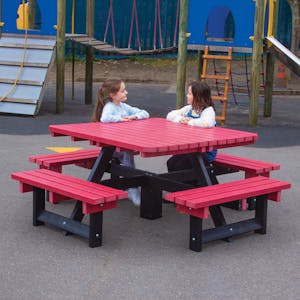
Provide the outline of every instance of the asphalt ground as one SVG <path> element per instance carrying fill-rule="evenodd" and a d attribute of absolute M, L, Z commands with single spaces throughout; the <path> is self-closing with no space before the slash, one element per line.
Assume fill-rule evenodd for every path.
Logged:
<path fill-rule="evenodd" d="M 36 117 L 29 117 L 10 115 L 0 115 L 0 146 L 1 162 L 0 193 L 1 197 L 0 224 L 2 230 L 0 241 L 1 299 L 300 299 L 300 217 L 299 185 L 300 155 L 300 101 L 299 96 L 276 96 L 273 100 L 273 116 L 267 119 L 262 117 L 263 103 L 261 99 L 258 126 L 248 127 L 248 98 L 238 97 L 237 104 L 230 99 L 226 127 L 257 132 L 259 136 L 257 144 L 223 150 L 225 152 L 256 159 L 279 163 L 282 169 L 270 173 L 272 177 L 291 182 L 292 188 L 283 192 L 281 203 L 269 202 L 267 235 L 250 233 L 234 238 L 233 242 L 216 241 L 205 244 L 201 253 L 190 251 L 188 247 L 189 217 L 177 212 L 172 204 L 163 204 L 163 218 L 151 221 L 139 218 L 139 210 L 128 200 L 119 201 L 118 208 L 104 212 L 103 247 L 89 248 L 86 241 L 76 236 L 65 236 L 58 230 L 50 226 L 32 227 L 32 193 L 20 194 L 18 183 L 10 179 L 10 173 L 37 168 L 27 160 L 30 155 L 48 153 L 47 147 L 89 147 L 87 142 L 73 142 L 67 137 L 51 137 L 47 128 L 51 124 L 86 122 L 90 120 L 93 107 L 84 104 L 84 84 L 75 84 L 75 99 L 71 100 L 71 85 L 66 83 L 65 112 L 60 115 L 55 114 L 55 85 L 49 85 L 39 113 Z M 165 117 L 166 113 L 176 106 L 175 88 L 163 85 L 128 84 L 128 103 L 148 110 L 153 117 Z M 156 172 L 166 172 L 165 163 L 168 156 L 154 158 L 136 158 L 137 167 Z M 252 211 L 243 212 L 223 209 L 227 220 L 232 221 L 252 216 Z M 87 179 L 88 171 L 74 166 L 67 166 L 63 172 Z M 73 207 L 73 202 L 69 201 L 50 207 L 55 211 L 68 215 Z M 242 172 L 221 177 L 220 182 L 243 177 Z M 204 221 L 205 228 L 212 226 L 211 219 Z M 94 83 L 94 94 L 98 84 Z"/>

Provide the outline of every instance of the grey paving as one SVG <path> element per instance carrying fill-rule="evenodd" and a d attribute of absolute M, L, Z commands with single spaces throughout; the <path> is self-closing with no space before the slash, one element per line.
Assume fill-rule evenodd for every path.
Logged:
<path fill-rule="evenodd" d="M 175 211 L 174 205 L 163 204 L 163 218 L 151 221 L 139 218 L 138 210 L 127 200 L 120 202 L 118 208 L 104 213 L 103 247 L 92 249 L 88 247 L 86 241 L 75 236 L 64 236 L 57 230 L 49 226 L 33 227 L 31 193 L 21 194 L 17 182 L 10 180 L 10 174 L 15 171 L 26 170 L 37 167 L 26 160 L 30 155 L 51 152 L 44 147 L 89 147 L 86 142 L 72 142 L 66 137 L 52 138 L 47 129 L 49 124 L 85 122 L 90 120 L 93 106 L 84 105 L 84 90 L 82 84 L 76 84 L 75 99 L 71 100 L 70 84 L 66 84 L 65 113 L 61 115 L 55 114 L 55 85 L 49 85 L 39 114 L 35 117 L 24 117 L 15 115 L 0 115 L 0 152 L 1 158 L 0 199 L 1 203 L 0 218 L 1 233 L 0 240 L 1 299 L 299 299 L 300 261 L 300 203 L 299 198 L 300 136 L 299 97 L 278 96 L 274 98 L 272 118 L 266 119 L 262 118 L 262 103 L 260 103 L 259 126 L 250 128 L 248 124 L 248 99 L 240 99 L 238 107 L 231 101 L 228 112 L 228 127 L 258 132 L 259 136 L 257 143 L 250 146 L 225 149 L 229 153 L 280 163 L 281 170 L 272 172 L 273 177 L 292 182 L 292 189 L 283 192 L 281 203 L 269 202 L 267 235 L 254 234 L 242 235 L 230 243 L 219 241 L 205 244 L 203 252 L 197 253 L 188 250 L 188 217 Z M 155 117 L 164 117 L 169 110 L 175 107 L 175 94 L 169 86 L 128 84 L 129 97 L 128 103 L 147 109 Z M 168 157 L 137 159 L 138 167 L 158 172 L 165 171 L 165 162 Z M 71 165 L 63 171 L 86 179 L 89 172 Z M 248 217 L 253 212 L 238 212 L 226 209 L 225 214 L 230 221 L 242 216 Z M 73 206 L 72 201 L 56 205 L 53 209 L 68 214 Z M 220 179 L 225 181 L 240 178 L 242 174 L 236 174 Z M 211 220 L 206 220 L 205 227 L 211 226 Z M 95 93 L 98 84 L 93 87 Z"/>

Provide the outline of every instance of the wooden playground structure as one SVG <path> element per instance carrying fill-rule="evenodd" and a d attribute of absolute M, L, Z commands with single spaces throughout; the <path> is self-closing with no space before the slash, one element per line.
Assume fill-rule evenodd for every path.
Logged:
<path fill-rule="evenodd" d="M 210 50 L 222 52 L 226 51 L 241 52 L 248 52 L 252 53 L 252 62 L 250 96 L 249 125 L 253 126 L 257 125 L 259 108 L 259 95 L 262 63 L 261 60 L 263 53 L 266 57 L 266 63 L 264 95 L 264 117 L 270 117 L 272 113 L 272 93 L 273 89 L 275 57 L 281 61 L 294 72 L 299 76 L 300 74 L 300 59 L 294 55 L 291 51 L 282 45 L 276 38 L 276 34 L 278 18 L 279 1 L 270 0 L 244 1 L 230 1 L 214 0 L 204 3 L 200 3 L 196 0 L 182 0 L 181 5 L 179 28 L 177 86 L 177 106 L 183 106 L 182 102 L 184 91 L 187 49 L 199 50 L 199 70 L 202 70 L 201 78 L 206 78 L 201 66 L 205 67 L 207 55 L 203 50 L 209 48 Z M 228 76 L 225 75 L 222 79 L 225 80 L 223 96 L 221 100 L 223 107 L 222 113 L 219 119 L 224 124 L 226 117 L 226 104 L 228 88 L 227 87 Z M 227 36 L 224 30 L 226 23 L 230 21 L 233 23 L 236 19 L 235 33 Z M 199 18 L 199 11 L 208 18 Z M 209 77 L 219 80 L 220 78 L 211 76 Z M 224 12 L 224 7 L 229 10 Z M 217 54 L 216 59 L 221 59 Z M 228 21 L 229 17 L 233 18 Z"/>
<path fill-rule="evenodd" d="M 187 50 L 197 50 L 199 54 L 199 74 L 198 79 L 205 79 L 224 80 L 224 91 L 215 96 L 215 100 L 221 103 L 222 107 L 218 120 L 224 125 L 226 120 L 226 111 L 231 58 L 233 53 L 240 52 L 252 53 L 251 87 L 249 119 L 249 124 L 255 126 L 258 121 L 258 106 L 261 71 L 261 58 L 264 53 L 266 57 L 266 67 L 264 117 L 270 117 L 272 113 L 272 92 L 273 86 L 275 57 L 279 59 L 294 72 L 299 75 L 299 59 L 279 42 L 275 37 L 278 9 L 278 1 L 271 0 L 243 1 L 234 0 L 229 3 L 224 0 L 212 0 L 204 4 L 196 0 L 177 0 L 177 14 L 172 49 L 178 48 L 177 65 L 177 107 L 181 107 L 185 97 Z M 119 48 L 115 40 L 112 4 L 114 0 L 109 0 L 110 4 L 103 42 L 95 37 L 95 4 L 97 0 L 86 0 L 86 33 L 76 34 L 75 6 L 76 0 L 71 0 L 71 33 L 66 33 L 67 5 L 67 0 L 57 0 L 55 9 L 56 13 L 53 27 L 50 34 L 55 39 L 56 49 L 56 113 L 64 113 L 65 52 L 67 39 L 85 47 L 86 72 L 85 77 L 85 104 L 92 104 L 93 66 L 94 55 L 95 51 L 114 53 L 127 56 L 161 52 L 171 50 L 163 46 L 161 34 L 159 11 L 160 1 L 155 0 L 155 17 L 154 40 L 157 36 L 161 47 L 157 47 L 153 41 L 153 50 L 142 50 L 141 44 L 139 40 L 138 19 L 136 0 L 132 1 L 132 14 L 129 39 L 127 48 Z M 225 75 L 210 75 L 207 71 L 207 62 L 211 59 L 224 59 L 227 63 Z M 234 32 L 224 37 L 220 36 L 220 32 L 224 29 L 225 23 L 231 21 L 234 25 Z M 105 41 L 109 23 L 112 29 L 113 39 L 112 45 Z M 22 0 L 21 4 L 17 1 L 23 10 L 29 5 L 36 4 L 38 0 Z M 130 48 L 134 25 L 138 49 Z M 23 24 L 25 37 L 37 34 Z M 44 32 L 44 23 L 38 34 L 49 34 Z M 219 10 L 222 6 L 226 6 L 226 11 Z M 212 22 L 216 16 L 220 22 Z M 47 25 L 49 29 L 51 22 L 47 20 Z M 200 10 L 203 18 L 198 18 Z M 31 23 L 29 13 L 27 23 Z M 6 23 L 1 21 L 1 28 Z M 27 49 L 24 44 L 24 54 Z M 219 52 L 226 52 L 221 56 Z M 264 26 L 267 20 L 268 25 Z M 158 28 L 156 33 L 156 23 Z"/>

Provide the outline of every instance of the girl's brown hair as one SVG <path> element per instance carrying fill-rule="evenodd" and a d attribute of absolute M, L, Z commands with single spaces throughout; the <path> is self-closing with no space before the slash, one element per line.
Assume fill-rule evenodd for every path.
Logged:
<path fill-rule="evenodd" d="M 105 105 L 108 101 L 112 101 L 111 96 L 109 95 L 117 93 L 120 90 L 121 84 L 124 81 L 120 79 L 110 79 L 105 81 L 99 89 L 97 95 L 97 100 L 94 108 L 92 120 L 94 122 L 99 122 L 102 114 L 103 109 Z"/>
<path fill-rule="evenodd" d="M 211 90 L 207 83 L 203 81 L 194 81 L 189 84 L 189 87 L 191 87 L 191 91 L 193 95 L 193 101 L 192 106 L 194 110 L 199 112 L 208 107 L 211 106 L 215 109 L 214 104 L 211 98 Z"/>

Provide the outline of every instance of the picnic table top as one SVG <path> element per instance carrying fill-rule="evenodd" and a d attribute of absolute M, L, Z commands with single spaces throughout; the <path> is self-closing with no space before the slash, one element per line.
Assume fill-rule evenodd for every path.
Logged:
<path fill-rule="evenodd" d="M 157 156 L 193 152 L 201 152 L 210 151 L 214 149 L 231 147 L 250 144 L 254 143 L 258 137 L 256 133 L 225 128 L 221 127 L 205 128 L 195 127 L 168 121 L 162 118 L 151 118 L 147 119 L 127 122 L 109 123 L 94 122 L 86 123 L 49 125 L 49 130 L 52 136 L 70 136 L 74 141 L 79 140 L 89 140 L 91 144 L 101 146 L 115 146 L 119 150 L 125 149 L 138 152 L 144 157 Z"/>

